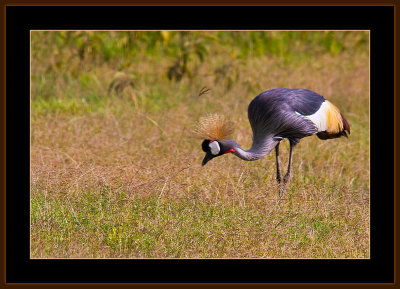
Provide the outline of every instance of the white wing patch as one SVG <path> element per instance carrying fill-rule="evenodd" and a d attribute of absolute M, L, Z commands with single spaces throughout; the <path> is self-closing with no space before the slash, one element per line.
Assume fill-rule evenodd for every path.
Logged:
<path fill-rule="evenodd" d="M 324 101 L 320 107 L 314 114 L 310 115 L 304 116 L 305 117 L 312 121 L 314 123 L 318 130 L 318 132 L 325 131 L 327 130 L 327 111 L 329 107 L 329 106 L 328 102 Z M 300 113 L 296 112 L 297 114 L 301 115 Z"/>
<path fill-rule="evenodd" d="M 220 147 L 217 141 L 212 141 L 214 142 L 209 143 L 209 146 L 211 150 L 211 153 L 214 155 L 218 155 L 220 151 Z"/>

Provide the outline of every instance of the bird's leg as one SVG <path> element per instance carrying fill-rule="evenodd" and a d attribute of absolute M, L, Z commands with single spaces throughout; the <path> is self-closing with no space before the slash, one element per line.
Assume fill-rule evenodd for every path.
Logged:
<path fill-rule="evenodd" d="M 290 146 L 289 159 L 287 172 L 284 178 L 284 182 L 285 184 L 289 182 L 291 178 L 291 170 L 292 162 L 293 150 L 295 145 L 291 140 L 290 142 Z"/>
<path fill-rule="evenodd" d="M 281 177 L 279 161 L 279 143 L 278 143 L 275 148 L 276 156 L 276 165 L 277 173 L 276 178 L 279 185 L 281 182 Z"/>
<path fill-rule="evenodd" d="M 283 180 L 283 184 L 280 189 L 279 194 L 280 196 L 285 193 L 287 185 L 288 184 L 290 180 L 292 175 L 291 173 L 292 159 L 295 143 L 289 140 L 290 142 L 290 146 L 289 159 L 287 172 Z"/>

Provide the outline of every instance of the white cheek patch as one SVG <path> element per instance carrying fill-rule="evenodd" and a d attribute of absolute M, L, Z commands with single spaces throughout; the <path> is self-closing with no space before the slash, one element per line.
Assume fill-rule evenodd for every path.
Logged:
<path fill-rule="evenodd" d="M 314 114 L 306 116 L 303 117 L 305 117 L 312 121 L 314 123 L 318 130 L 318 132 L 325 131 L 327 130 L 327 111 L 329 107 L 329 104 L 326 102 L 328 101 L 324 101 L 318 110 Z M 296 112 L 298 115 L 302 115 L 300 113 Z"/>
<path fill-rule="evenodd" d="M 220 150 L 220 147 L 217 141 L 215 141 L 210 143 L 209 142 L 209 146 L 211 150 L 211 152 L 214 156 L 215 155 L 219 154 Z"/>

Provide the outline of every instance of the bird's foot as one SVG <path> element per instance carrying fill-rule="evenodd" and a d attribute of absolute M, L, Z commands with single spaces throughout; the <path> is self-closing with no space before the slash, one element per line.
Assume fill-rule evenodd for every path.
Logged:
<path fill-rule="evenodd" d="M 278 187 L 278 193 L 279 197 L 281 197 L 285 194 L 287 186 L 287 183 L 280 183 Z"/>
<path fill-rule="evenodd" d="M 286 186 L 287 182 L 288 184 L 291 178 L 291 175 L 285 175 L 284 180 L 283 178 L 283 182 Z"/>
<path fill-rule="evenodd" d="M 291 177 L 291 175 L 285 175 L 284 179 L 283 177 L 283 182 L 279 181 L 281 180 L 278 181 L 279 189 L 279 197 L 281 197 L 285 194 L 287 187 L 288 183 L 289 184 Z"/>

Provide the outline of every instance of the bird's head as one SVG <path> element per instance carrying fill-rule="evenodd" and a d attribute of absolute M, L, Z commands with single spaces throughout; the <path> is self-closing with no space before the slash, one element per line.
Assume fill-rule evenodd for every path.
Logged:
<path fill-rule="evenodd" d="M 208 161 L 209 161 L 214 158 L 225 154 L 234 152 L 235 151 L 229 144 L 225 144 L 222 142 L 215 140 L 204 140 L 202 143 L 202 148 L 205 153 L 206 151 L 206 154 L 202 162 L 203 167 Z"/>
<path fill-rule="evenodd" d="M 194 135 L 198 138 L 203 140 L 202 144 L 202 148 L 206 155 L 203 160 L 202 163 L 203 166 L 209 161 L 214 158 L 221 155 L 235 151 L 233 145 L 228 141 L 228 136 L 232 134 L 234 129 L 233 125 L 230 121 L 226 120 L 224 116 L 217 114 L 211 114 L 201 117 L 193 131 Z"/>

